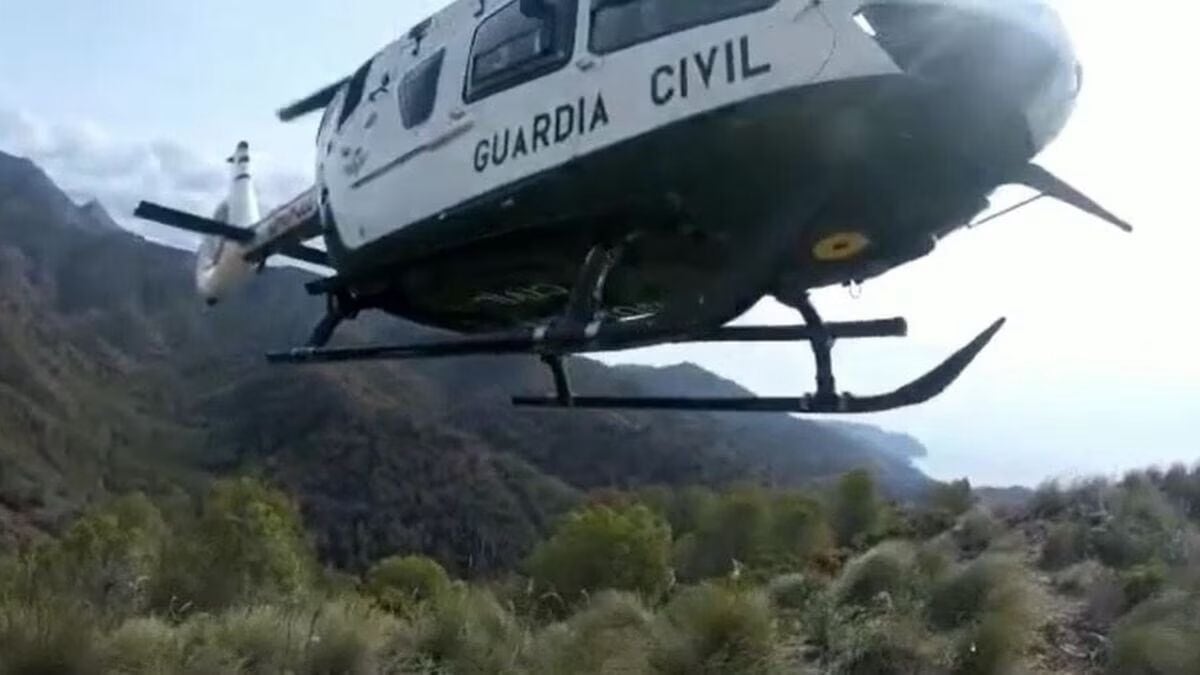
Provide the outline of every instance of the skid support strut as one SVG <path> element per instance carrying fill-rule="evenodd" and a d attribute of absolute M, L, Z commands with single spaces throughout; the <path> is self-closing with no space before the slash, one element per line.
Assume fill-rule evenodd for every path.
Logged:
<path fill-rule="evenodd" d="M 321 348 L 327 345 L 332 338 L 337 328 L 346 320 L 355 318 L 358 312 L 352 298 L 344 292 L 331 292 L 326 295 L 326 314 L 314 328 L 308 341 L 307 346 L 314 349 Z"/>

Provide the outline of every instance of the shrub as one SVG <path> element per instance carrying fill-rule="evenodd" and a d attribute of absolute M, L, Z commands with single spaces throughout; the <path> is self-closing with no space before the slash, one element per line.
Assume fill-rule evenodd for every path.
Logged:
<path fill-rule="evenodd" d="M 113 500 L 86 513 L 75 521 L 58 543 L 56 562 L 69 588 L 63 590 L 98 607 L 122 613 L 135 611 L 141 608 L 143 596 L 143 583 L 154 571 L 165 539 L 166 526 L 159 510 L 140 492 Z"/>
<path fill-rule="evenodd" d="M 1087 591 L 1085 596 L 1084 615 L 1090 623 L 1099 627 L 1108 627 L 1125 611 L 1127 604 L 1122 586 L 1116 574 L 1111 570 L 1102 567 L 1103 572 L 1098 575 Z"/>
<path fill-rule="evenodd" d="M 587 607 L 567 621 L 548 626 L 535 639 L 528 667 L 529 672 L 553 674 L 633 672 L 646 672 L 650 670 L 651 625 L 652 617 L 635 594 L 607 591 L 594 597 Z"/>
<path fill-rule="evenodd" d="M 1052 581 L 1055 589 L 1064 594 L 1079 597 L 1086 596 L 1096 584 L 1100 583 L 1107 578 L 1113 577 L 1113 573 L 1101 564 L 1093 560 L 1087 560 L 1066 568 L 1055 574 Z"/>
<path fill-rule="evenodd" d="M 1200 646 L 1195 637 L 1200 628 L 1196 599 L 1181 593 L 1175 593 L 1140 605 L 1117 624 L 1112 634 L 1112 645 L 1109 666 L 1110 673 L 1126 675 L 1149 675 L 1200 672 Z"/>
<path fill-rule="evenodd" d="M 379 672 L 379 656 L 400 626 L 395 619 L 361 602 L 343 602 L 327 602 L 308 623 L 308 637 L 300 656 L 298 671 L 304 673 L 353 675 Z"/>
<path fill-rule="evenodd" d="M 954 672 L 963 675 L 988 675 L 1013 671 L 1031 637 L 1031 632 L 1021 619 L 1002 612 L 987 612 L 960 639 Z"/>
<path fill-rule="evenodd" d="M 908 595 L 914 584 L 913 566 L 916 553 L 911 545 L 905 542 L 886 542 L 849 563 L 837 582 L 835 594 L 840 604 L 865 606 L 875 601 L 878 596 L 885 593 L 894 599 L 898 596 Z"/>
<path fill-rule="evenodd" d="M 799 561 L 806 561 L 830 549 L 833 544 L 833 535 L 820 503 L 814 499 L 798 494 L 788 494 L 776 499 L 771 506 L 770 523 L 772 553 L 780 558 Z"/>
<path fill-rule="evenodd" d="M 1133 607 L 1148 599 L 1163 589 L 1167 581 L 1167 567 L 1157 560 L 1151 562 L 1135 566 L 1118 574 L 1123 594 L 1126 608 Z"/>
<path fill-rule="evenodd" d="M 929 599 L 928 610 L 931 623 L 938 628 L 947 629 L 957 628 L 982 617 L 985 612 L 996 612 L 1018 617 L 1027 613 L 1027 589 L 1022 570 L 1015 562 L 993 556 L 986 556 L 977 559 L 935 585 Z"/>
<path fill-rule="evenodd" d="M 1053 524 L 1049 530 L 1040 555 L 1039 564 L 1043 569 L 1052 570 L 1061 569 L 1084 559 L 1087 545 L 1087 531 L 1083 525 L 1072 522 Z"/>
<path fill-rule="evenodd" d="M 185 660 L 194 670 L 201 664 L 222 664 L 223 670 L 231 666 L 253 672 L 284 672 L 293 668 L 294 663 L 309 639 L 308 623 L 275 604 L 228 609 L 217 615 L 196 614 L 184 626 Z"/>
<path fill-rule="evenodd" d="M 773 551 L 773 534 L 777 535 L 781 543 L 787 532 L 772 533 L 771 502 L 763 489 L 745 488 L 721 495 L 711 510 L 708 519 L 700 524 L 688 541 L 687 549 L 678 548 L 681 575 L 688 580 L 698 580 L 727 575 L 739 564 L 755 567 L 766 563 Z M 786 548 L 795 549 L 804 542 L 797 541 Z"/>
<path fill-rule="evenodd" d="M 583 593 L 604 589 L 629 590 L 651 597 L 662 593 L 669 581 L 669 555 L 671 538 L 668 526 L 644 506 L 638 505 L 617 509 L 601 506 L 592 506 L 569 514 L 550 539 L 537 547 L 529 561 L 531 576 L 542 586 L 553 589 L 571 601 L 579 599 Z"/>
<path fill-rule="evenodd" d="M 1045 519 L 1052 519 L 1064 514 L 1069 504 L 1069 497 L 1062 489 L 1058 481 L 1049 481 L 1040 485 L 1035 491 L 1029 502 L 1030 513 L 1034 518 Z"/>
<path fill-rule="evenodd" d="M 953 531 L 953 537 L 959 548 L 969 555 L 976 555 L 986 549 L 1001 530 L 1000 524 L 985 509 L 975 508 L 966 513 Z"/>
<path fill-rule="evenodd" d="M 676 492 L 668 510 L 667 517 L 673 532 L 680 534 L 694 532 L 700 528 L 702 524 L 709 521 L 718 501 L 716 494 L 708 488 L 697 486 L 689 486 L 681 489 Z"/>
<path fill-rule="evenodd" d="M 844 546 L 858 547 L 870 543 L 880 530 L 883 517 L 883 505 L 878 496 L 874 479 L 868 470 L 857 470 L 844 475 L 836 486 L 833 496 L 831 514 L 832 522 L 838 543 Z"/>
<path fill-rule="evenodd" d="M 957 517 L 972 508 L 976 501 L 969 480 L 965 478 L 949 483 L 938 483 L 931 490 L 926 500 L 928 506 L 931 510 L 946 513 L 953 517 Z"/>
<path fill-rule="evenodd" d="M 845 628 L 845 643 L 838 645 L 833 671 L 842 675 L 924 675 L 945 672 L 946 651 L 938 637 L 930 634 L 919 621 L 907 615 L 899 614 L 857 621 Z"/>
<path fill-rule="evenodd" d="M 945 510 L 928 508 L 921 508 L 909 513 L 907 520 L 910 538 L 927 539 L 932 538 L 954 527 L 957 521 L 958 514 L 953 514 Z"/>
<path fill-rule="evenodd" d="M 924 543 L 916 549 L 914 559 L 914 569 L 922 584 L 926 586 L 941 578 L 952 566 L 954 558 L 953 547 L 946 542 L 940 542 L 936 540 Z"/>
<path fill-rule="evenodd" d="M 825 589 L 826 583 L 812 576 L 798 573 L 791 573 L 776 576 L 769 581 L 766 587 L 766 591 L 774 606 L 782 609 L 793 610 L 803 609 L 807 604 L 811 600 Z"/>
<path fill-rule="evenodd" d="M 182 639 L 175 627 L 155 617 L 138 617 L 124 622 L 101 640 L 99 648 L 100 660 L 103 672 L 128 673 L 166 673 L 178 671 L 184 664 Z"/>
<path fill-rule="evenodd" d="M 154 583 L 154 604 L 161 609 L 173 611 L 182 606 L 212 610 L 239 604 L 247 605 L 291 597 L 308 588 L 315 577 L 316 567 L 315 557 L 306 540 L 297 509 L 286 495 L 250 478 L 216 481 L 205 501 L 198 521 L 178 526 L 161 559 Z"/>
<path fill-rule="evenodd" d="M 422 556 L 393 556 L 376 563 L 367 573 L 363 589 L 367 595 L 388 611 L 401 612 L 416 604 L 434 599 L 450 587 L 450 579 L 446 572 L 435 560 Z"/>
<path fill-rule="evenodd" d="M 503 673 L 514 672 L 527 647 L 528 636 L 513 614 L 502 607 L 491 593 L 473 588 L 457 588 L 442 594 L 412 618 L 414 624 L 411 636 L 400 636 L 411 643 L 392 647 L 408 653 L 415 663 L 433 664 L 447 673 Z"/>
<path fill-rule="evenodd" d="M 1094 544 L 1098 557 L 1110 567 L 1125 568 L 1148 562 L 1155 558 L 1171 563 L 1183 562 L 1186 558 L 1185 544 L 1187 540 L 1188 525 L 1178 514 L 1159 490 L 1142 479 L 1127 480 L 1116 496 L 1113 517 L 1093 534 Z"/>
<path fill-rule="evenodd" d="M 767 673 L 775 664 L 775 626 L 769 602 L 763 593 L 738 591 L 710 584 L 686 589 L 673 599 L 664 610 L 657 627 L 652 662 L 658 672 L 669 674 Z"/>
<path fill-rule="evenodd" d="M 94 622 L 88 612 L 79 605 L 62 600 L 50 598 L 31 602 L 0 605 L 0 673 L 24 674 L 29 673 L 69 673 L 74 675 L 99 672 L 95 652 Z"/>

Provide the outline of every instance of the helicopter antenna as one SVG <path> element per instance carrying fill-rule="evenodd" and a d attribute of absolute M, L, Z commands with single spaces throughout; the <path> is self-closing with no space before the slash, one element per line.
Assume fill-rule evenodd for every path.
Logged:
<path fill-rule="evenodd" d="M 1004 209 L 968 225 L 968 228 L 975 228 L 1010 214 L 1034 203 L 1046 197 L 1046 193 L 1039 193 L 1014 205 Z"/>

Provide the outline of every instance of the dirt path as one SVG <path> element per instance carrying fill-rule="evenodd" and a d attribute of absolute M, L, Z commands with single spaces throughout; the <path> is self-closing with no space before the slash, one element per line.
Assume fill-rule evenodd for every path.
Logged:
<path fill-rule="evenodd" d="M 1036 639 L 1030 650 L 1030 657 L 1035 672 L 1088 675 L 1105 673 L 1103 660 L 1107 639 L 1091 627 L 1087 618 L 1085 599 L 1062 593 L 1055 585 L 1053 575 L 1040 569 L 1038 565 L 1038 558 L 1044 538 L 1043 526 L 1039 523 L 1020 526 L 1020 531 L 1027 541 L 1025 561 L 1031 571 L 1030 575 L 1037 587 L 1040 619 Z"/>

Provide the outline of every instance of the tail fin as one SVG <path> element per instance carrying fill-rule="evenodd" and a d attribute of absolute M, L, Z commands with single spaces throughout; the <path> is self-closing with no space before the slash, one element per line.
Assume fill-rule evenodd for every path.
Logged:
<path fill-rule="evenodd" d="M 325 252 L 302 245 L 304 241 L 320 235 L 321 229 L 316 188 L 310 188 L 266 217 L 262 217 L 252 174 L 248 143 L 242 141 L 227 160 L 231 174 L 228 194 L 210 219 L 147 202 L 141 202 L 133 214 L 137 217 L 203 235 L 204 239 L 197 255 L 196 286 L 201 297 L 210 305 L 216 303 L 249 280 L 270 255 L 279 255 L 316 265 L 329 266 L 330 262 Z"/>

